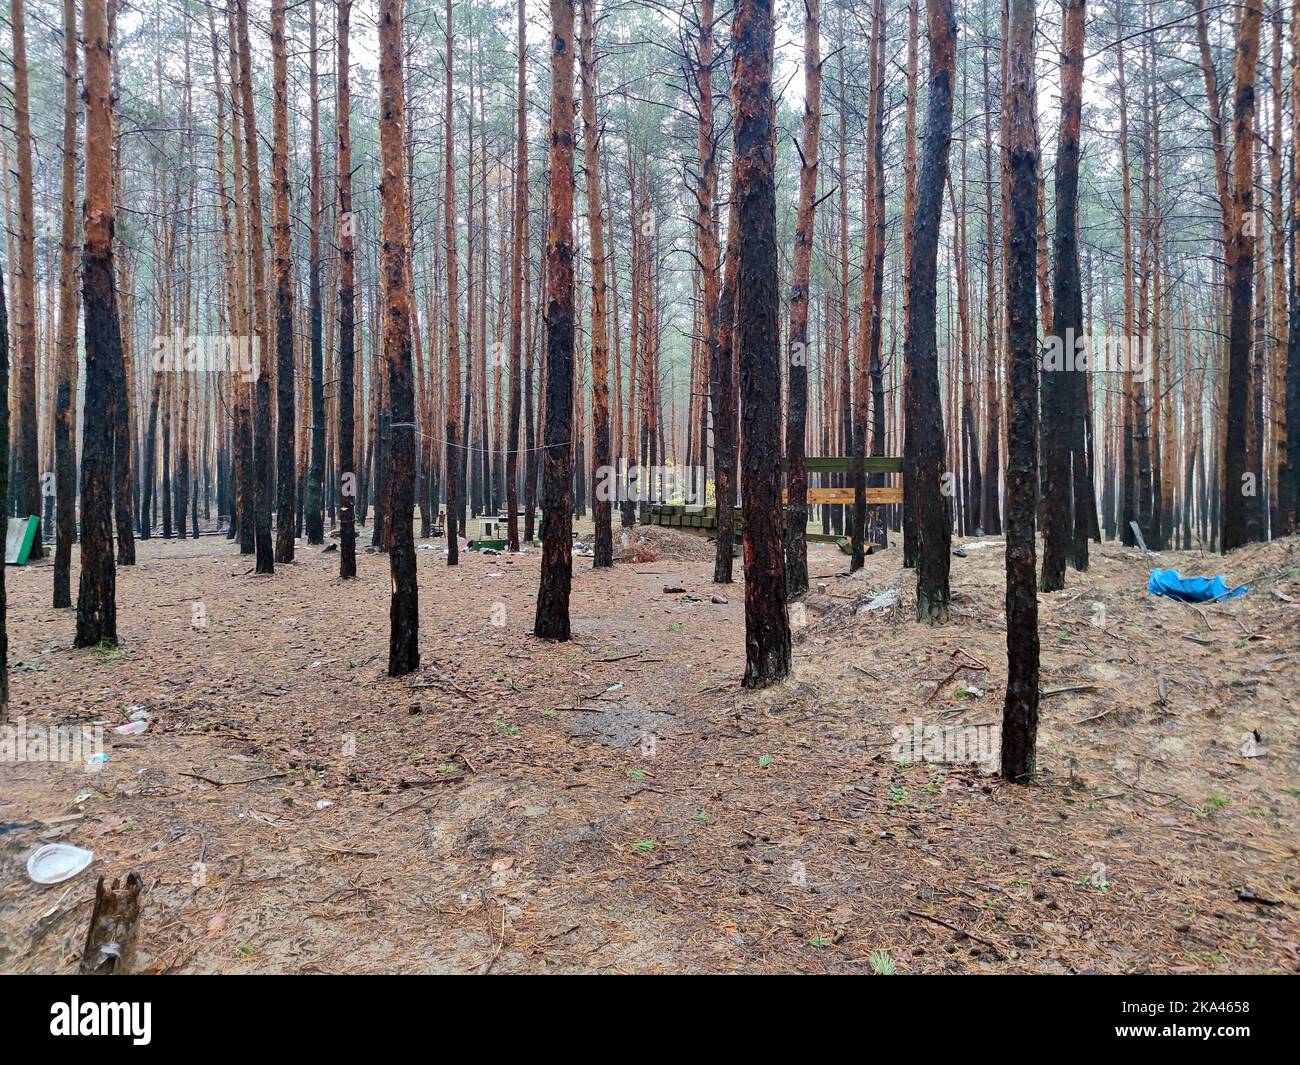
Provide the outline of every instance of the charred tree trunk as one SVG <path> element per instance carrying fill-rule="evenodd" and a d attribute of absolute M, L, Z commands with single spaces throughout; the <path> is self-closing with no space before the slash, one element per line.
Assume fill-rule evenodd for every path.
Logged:
<path fill-rule="evenodd" d="M 746 667 L 742 683 L 749 688 L 764 688 L 782 680 L 790 673 L 791 641 L 786 605 L 784 532 L 780 464 L 780 383 L 775 185 L 774 177 L 775 111 L 771 80 L 773 56 L 773 13 L 771 0 L 738 0 L 732 30 L 735 54 L 733 71 L 736 111 L 734 131 L 738 246 L 736 335 L 740 370 L 744 457 L 742 490 L 745 575 Z"/>
<path fill-rule="evenodd" d="M 113 425 L 123 414 L 118 408 L 115 375 L 121 373 L 122 345 L 113 267 L 114 207 L 112 196 L 112 158 L 113 130 L 110 46 L 104 0 L 84 0 L 82 35 L 85 63 L 86 138 L 83 275 L 86 360 L 86 396 L 81 475 L 81 566 L 74 646 L 87 647 L 117 643 L 114 553 L 113 549 Z"/>
<path fill-rule="evenodd" d="M 1229 355 L 1228 365 L 1221 546 L 1224 553 L 1248 542 L 1253 527 L 1247 513 L 1258 506 L 1257 493 L 1261 490 L 1248 463 L 1247 447 L 1251 381 L 1250 371 L 1252 299 L 1255 248 L 1253 171 L 1255 91 L 1262 6 L 1261 0 L 1245 0 L 1238 26 L 1234 68 L 1233 140 L 1233 226 L 1228 257 L 1228 281 L 1230 292 Z"/>
<path fill-rule="evenodd" d="M 356 528 L 357 478 L 355 468 L 355 424 L 354 401 L 355 353 L 355 230 L 352 200 L 352 178 L 350 118 L 349 45 L 351 0 L 337 0 L 337 60 L 336 83 L 337 159 L 339 278 L 339 418 L 338 451 L 340 551 L 340 578 L 356 577 Z"/>
<path fill-rule="evenodd" d="M 1084 469 L 1072 468 L 1076 442 L 1082 454 L 1083 428 L 1086 371 L 1076 368 L 1076 342 L 1084 337 L 1077 226 L 1080 137 L 1086 0 L 1067 0 L 1062 35 L 1061 59 L 1062 103 L 1055 178 L 1056 214 L 1054 253 L 1053 343 L 1060 358 L 1058 365 L 1044 365 L 1041 434 L 1045 470 L 1043 482 L 1043 557 L 1039 587 L 1043 592 L 1064 588 L 1067 557 L 1072 545 L 1077 550 L 1071 513 L 1086 482 Z M 1082 564 L 1078 569 L 1087 569 L 1087 536 L 1082 541 Z"/>
<path fill-rule="evenodd" d="M 573 151 L 574 131 L 573 113 L 574 19 L 572 0 L 550 0 L 552 90 L 550 103 L 548 228 L 546 250 L 546 415 L 544 428 L 542 560 L 534 630 L 537 637 L 567 641 L 570 636 L 569 602 L 572 571 L 572 469 L 574 321 L 573 212 L 574 185 Z"/>
<path fill-rule="evenodd" d="M 593 420 L 592 491 L 594 526 L 594 568 L 612 567 L 612 493 L 607 490 L 612 481 L 608 378 L 608 332 L 606 320 L 607 266 L 605 255 L 599 148 L 600 132 L 596 102 L 595 29 L 594 0 L 582 0 L 581 40 L 582 106 L 585 180 L 588 212 L 588 234 L 590 246 L 592 302 L 590 325 L 591 333 L 592 411 Z"/>
<path fill-rule="evenodd" d="M 409 226 L 406 215 L 403 58 L 403 0 L 379 0 L 381 201 L 382 205 L 382 258 L 385 297 L 383 339 L 388 375 L 391 416 L 387 482 L 389 503 L 386 512 L 391 578 L 389 676 L 403 676 L 419 667 L 418 626 L 418 599 L 413 524 L 415 489 L 416 435 L 410 298 L 407 264 Z"/>
<path fill-rule="evenodd" d="M 304 529 L 308 544 L 316 545 L 324 542 L 324 504 L 323 493 L 326 421 L 324 391 L 323 322 L 320 247 L 321 205 L 321 173 L 318 83 L 318 31 L 316 2 L 312 0 L 309 6 L 309 76 L 311 156 L 310 193 L 309 282 L 311 423 L 310 428 L 310 457 L 306 481 Z"/>
<path fill-rule="evenodd" d="M 805 449 L 808 402 L 808 345 L 809 287 L 813 247 L 819 152 L 821 98 L 820 17 L 819 0 L 807 0 L 804 9 L 804 102 L 798 208 L 789 306 L 790 320 L 788 337 L 789 367 L 789 412 L 786 433 L 787 477 L 786 579 L 788 597 L 794 598 L 805 594 L 809 589 L 807 555 L 807 479 Z"/>
<path fill-rule="evenodd" d="M 1035 504 L 1038 485 L 1037 425 L 1038 359 L 1036 275 L 1038 153 L 1032 118 L 1034 86 L 1034 0 L 1010 0 L 1008 82 L 1003 90 L 1009 95 L 1004 111 L 1009 127 L 1005 132 L 1010 166 L 1010 203 L 1006 304 L 1009 326 L 1008 373 L 1010 384 L 1006 502 L 1006 596 L 1008 676 L 1002 723 L 1001 770 L 1005 780 L 1029 784 L 1035 770 L 1039 691 L 1039 646 L 1035 568 Z"/>
<path fill-rule="evenodd" d="M 276 436 L 276 527 L 275 562 L 292 563 L 294 556 L 296 478 L 294 438 L 295 418 L 293 320 L 293 285 L 291 253 L 288 154 L 287 48 L 285 26 L 286 0 L 271 0 L 271 33 L 274 91 L 272 181 L 272 248 L 275 282 L 277 431 Z"/>
<path fill-rule="evenodd" d="M 56 540 L 53 579 L 53 607 L 60 608 L 72 606 L 70 576 L 72 545 L 75 535 L 76 460 L 75 447 L 75 409 L 78 367 L 77 356 L 77 321 L 79 306 L 76 288 L 76 226 L 74 213 L 77 141 L 77 33 L 75 0 L 63 0 L 64 66 L 64 119 L 61 198 L 60 296 L 55 421 L 54 429 L 55 445 Z"/>
<path fill-rule="evenodd" d="M 457 227 L 456 216 L 453 123 L 454 106 L 453 91 L 453 21 L 452 0 L 447 0 L 445 16 L 446 42 L 446 84 L 444 126 L 445 141 L 444 158 L 444 205 L 448 324 L 447 329 L 446 475 L 446 513 L 445 530 L 449 566 L 458 565 L 458 538 L 462 512 L 463 452 L 461 437 L 461 391 Z"/>
<path fill-rule="evenodd" d="M 907 421 L 915 462 L 915 485 L 917 553 L 917 620 L 939 624 L 948 621 L 951 527 L 944 490 L 952 481 L 944 472 L 945 446 L 938 372 L 936 328 L 936 267 L 943 192 L 947 178 L 952 121 L 956 31 L 951 0 L 926 0 L 930 45 L 929 96 L 915 211 L 910 237 L 911 259 L 908 286 L 908 316 L 904 358 L 911 368 Z"/>
<path fill-rule="evenodd" d="M 522 291 L 529 281 L 524 250 L 527 246 L 528 202 L 528 172 L 526 98 L 526 72 L 527 56 L 525 0 L 518 0 L 517 23 L 518 67 L 516 93 L 516 135 L 514 205 L 514 225 L 511 273 L 510 369 L 506 486 L 508 551 L 519 552 L 518 486 L 522 353 Z M 530 438 L 526 443 L 531 451 L 532 443 Z"/>
<path fill-rule="evenodd" d="M 247 0 L 235 0 L 239 49 L 242 109 L 251 267 L 252 302 L 255 312 L 255 335 L 258 359 L 255 371 L 255 397 L 253 417 L 255 571 L 261 575 L 274 572 L 274 556 L 271 532 L 271 443 L 270 384 L 267 366 L 268 318 L 258 144 L 252 85 L 251 52 L 248 29 Z"/>

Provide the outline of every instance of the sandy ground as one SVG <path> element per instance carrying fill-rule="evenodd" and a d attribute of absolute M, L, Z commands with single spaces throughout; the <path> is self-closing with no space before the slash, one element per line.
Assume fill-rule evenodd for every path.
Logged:
<path fill-rule="evenodd" d="M 147 890 L 131 969 L 142 972 L 774 971 L 1286 972 L 1298 970 L 1300 540 L 1253 547 L 1221 559 L 1168 553 L 1158 563 L 1253 584 L 1247 597 L 1198 609 L 1147 595 L 1150 559 L 1112 544 L 1093 548 L 1094 568 L 1041 598 L 1044 688 L 1069 688 L 1043 701 L 1038 786 L 1014 789 L 972 765 L 899 758 L 893 743 L 919 725 L 984 738 L 999 719 L 1006 668 L 1001 546 L 992 543 L 953 560 L 954 621 L 935 630 L 912 621 L 912 580 L 895 549 L 877 554 L 852 578 L 837 548 L 810 548 L 814 590 L 800 612 L 791 680 L 764 693 L 742 691 L 743 588 L 712 585 L 711 546 L 685 533 L 656 532 L 658 559 L 599 572 L 577 559 L 570 644 L 531 638 L 539 558 L 468 554 L 451 570 L 436 539 L 418 551 L 423 670 L 412 678 L 386 678 L 388 559 L 362 553 L 356 582 L 337 579 L 337 555 L 299 544 L 298 562 L 263 578 L 222 538 L 139 544 L 139 566 L 118 571 L 120 651 L 72 650 L 73 613 L 49 609 L 49 563 L 9 570 L 12 716 L 31 726 L 121 723 L 140 708 L 153 717 L 143 736 L 106 736 L 107 763 L 0 762 L 0 972 L 67 972 L 76 969 L 98 877 L 140 872 Z M 23 865 L 36 846 L 55 840 L 94 850 L 92 868 L 54 887 L 32 884 Z"/>

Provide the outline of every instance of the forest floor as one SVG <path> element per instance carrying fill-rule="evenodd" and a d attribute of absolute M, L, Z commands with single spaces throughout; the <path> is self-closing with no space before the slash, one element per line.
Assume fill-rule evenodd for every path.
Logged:
<path fill-rule="evenodd" d="M 362 552 L 357 582 L 337 579 L 338 554 L 299 544 L 298 561 L 264 578 L 222 537 L 139 543 L 139 565 L 118 571 L 120 651 L 72 650 L 73 612 L 49 609 L 49 561 L 8 571 L 12 717 L 33 726 L 121 723 L 142 707 L 153 719 L 143 735 L 106 734 L 107 764 L 0 763 L 0 972 L 72 972 L 78 962 L 98 877 L 138 871 L 146 883 L 133 972 L 752 971 L 1286 972 L 1300 970 L 1300 695 L 1300 538 L 1251 547 L 1222 558 L 1092 545 L 1093 568 L 1040 599 L 1043 669 L 1043 700 L 1037 786 L 1007 786 L 975 765 L 898 758 L 893 742 L 916 726 L 982 725 L 999 721 L 1006 675 L 1002 547 L 988 543 L 952 560 L 953 622 L 937 629 L 913 621 L 913 579 L 895 548 L 871 556 L 856 576 L 836 547 L 810 545 L 812 582 L 788 683 L 764 692 L 743 691 L 743 587 L 712 585 L 712 545 L 681 532 L 644 529 L 658 558 L 599 572 L 575 559 L 572 642 L 554 645 L 531 638 L 539 557 L 467 553 L 449 570 L 439 539 L 419 543 L 421 672 L 387 679 L 388 559 Z M 1197 608 L 1148 595 L 1147 576 L 1155 564 L 1251 584 L 1248 596 Z M 24 862 L 37 845 L 60 840 L 95 851 L 91 869 L 50 888 L 30 882 Z"/>

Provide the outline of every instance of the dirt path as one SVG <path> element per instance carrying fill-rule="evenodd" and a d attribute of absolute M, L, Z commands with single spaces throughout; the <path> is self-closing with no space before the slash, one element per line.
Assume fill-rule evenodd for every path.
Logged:
<path fill-rule="evenodd" d="M 901 971 L 1285 971 L 1297 969 L 1299 577 L 1295 540 L 1213 559 L 1256 587 L 1251 596 L 1198 611 L 1146 595 L 1147 560 L 1108 544 L 1064 592 L 1042 596 L 1045 688 L 1076 687 L 1043 702 L 1039 788 L 1014 790 L 966 765 L 896 760 L 896 730 L 996 722 L 1004 677 L 1000 546 L 981 547 L 954 561 L 955 623 L 934 631 L 911 622 L 910 577 L 887 551 L 850 579 L 837 549 L 815 547 L 793 678 L 769 693 L 739 691 L 744 597 L 735 585 L 715 604 L 708 548 L 596 574 L 579 558 L 574 583 L 575 640 L 558 646 L 530 638 L 538 558 L 469 554 L 449 571 L 436 540 L 418 553 L 423 669 L 416 678 L 386 679 L 388 566 L 384 556 L 362 554 L 358 582 L 337 581 L 337 555 L 302 546 L 297 563 L 265 579 L 222 538 L 140 544 L 140 565 L 119 572 L 121 652 L 72 651 L 72 614 L 48 609 L 49 569 L 9 570 L 13 716 L 33 725 L 121 722 L 137 707 L 154 718 L 143 736 L 109 736 L 107 765 L 0 762 L 0 971 L 63 972 L 75 967 L 97 876 L 139 871 L 148 885 L 136 969 L 207 972 L 896 970 Z M 37 844 L 58 838 L 96 851 L 92 870 L 53 888 L 31 884 L 22 865 Z M 855 614 L 870 595 L 893 588 L 898 604 Z M 1263 758 L 1240 753 L 1247 730 L 1258 729 Z M 1169 554 L 1164 564 L 1203 573 L 1200 560 Z M 1243 889 L 1284 905 L 1240 902 Z"/>

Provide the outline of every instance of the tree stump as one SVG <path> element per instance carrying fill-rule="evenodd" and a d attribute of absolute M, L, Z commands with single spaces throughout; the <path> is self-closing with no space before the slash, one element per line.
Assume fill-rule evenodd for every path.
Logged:
<path fill-rule="evenodd" d="M 125 959 L 133 938 L 139 914 L 140 897 L 143 885 L 138 873 L 132 872 L 127 875 L 125 889 L 116 878 L 110 888 L 106 888 L 104 878 L 98 878 L 95 900 L 79 970 L 79 975 L 110 975 L 126 972 Z"/>

